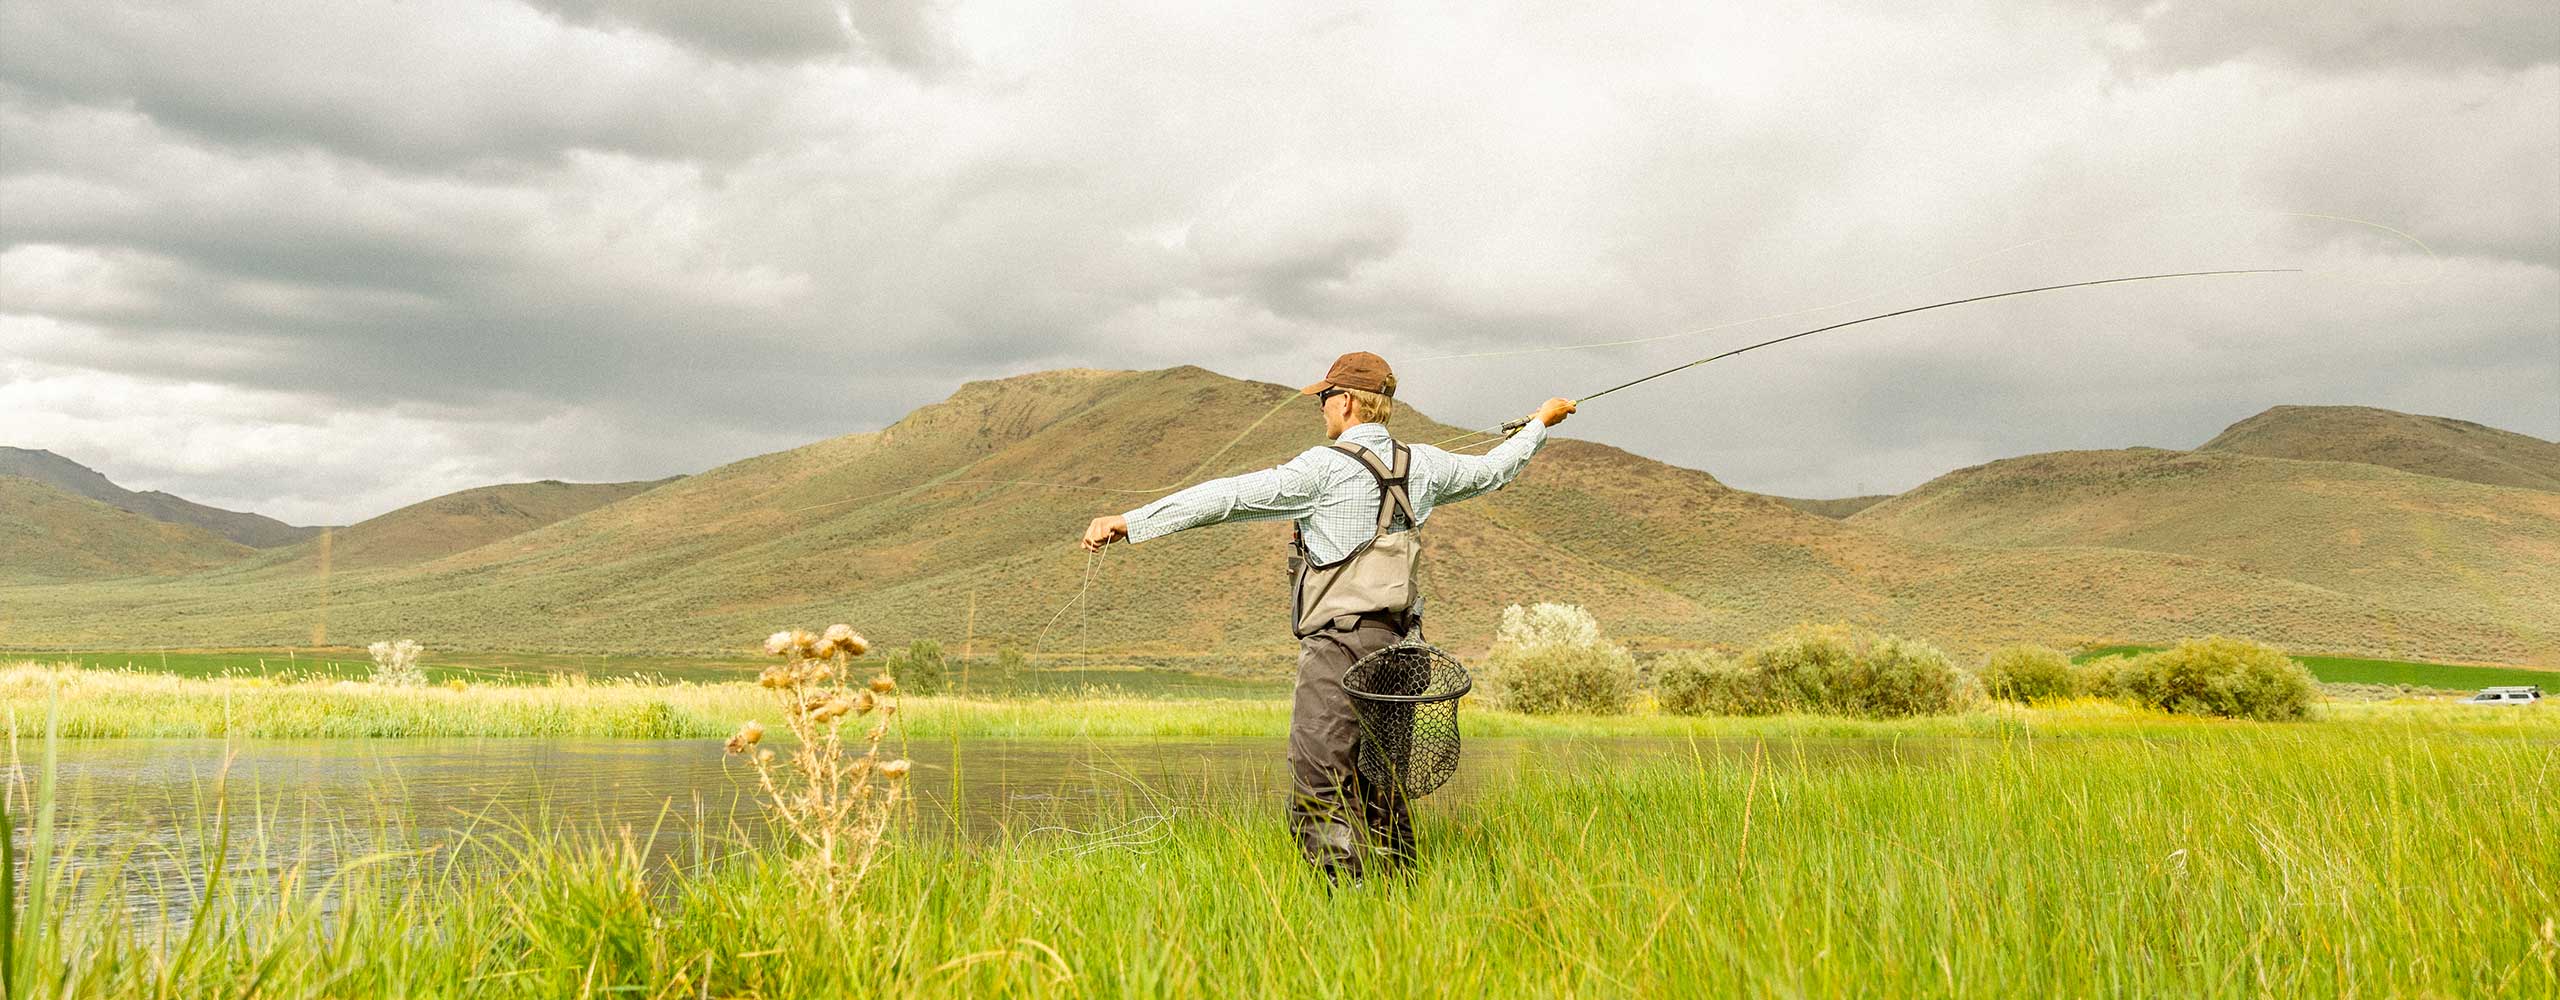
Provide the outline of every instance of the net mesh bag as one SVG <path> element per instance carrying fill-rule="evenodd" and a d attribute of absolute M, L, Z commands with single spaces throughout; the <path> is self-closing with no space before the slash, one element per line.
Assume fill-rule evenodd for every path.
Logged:
<path fill-rule="evenodd" d="M 1374 787 L 1400 788 L 1407 797 L 1421 797 L 1439 788 L 1455 773 L 1461 750 L 1457 718 L 1458 700 L 1472 688 L 1468 672 L 1455 657 L 1423 641 L 1408 639 L 1369 654 L 1347 669 L 1342 684 L 1351 699 L 1363 730 L 1356 761 L 1361 778 Z"/>

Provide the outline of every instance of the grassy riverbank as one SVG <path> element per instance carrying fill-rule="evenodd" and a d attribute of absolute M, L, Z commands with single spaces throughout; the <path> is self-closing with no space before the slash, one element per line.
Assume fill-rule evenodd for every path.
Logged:
<path fill-rule="evenodd" d="M 769 693 L 747 683 L 558 682 L 542 685 L 389 688 L 361 682 L 233 677 L 196 678 L 24 664 L 0 669 L 0 710 L 25 725 L 57 705 L 65 738 L 250 738 L 589 737 L 660 739 L 725 737 L 746 719 L 773 720 Z M 2031 707 L 1997 704 L 1961 714 L 1898 720 L 1805 716 L 1693 718 L 1646 713 L 1612 717 L 1519 715 L 1469 706 L 1463 718 L 1468 735 L 1550 737 L 1619 735 L 1786 736 L 2009 736 L 2037 732 L 2193 732 L 2230 723 L 2162 715 L 2100 700 Z M 909 698 L 901 720 L 911 738 L 1048 738 L 1283 737 L 1290 705 L 1268 698 L 1164 699 L 1098 688 L 1019 699 Z M 2560 712 L 2541 707 L 2500 710 L 2413 701 L 2322 705 L 2316 716 L 2490 732 L 2537 732 L 2560 737 Z"/>
<path fill-rule="evenodd" d="M 1420 874 L 1330 894 L 1301 868 L 1267 806 L 1168 804 L 1105 837 L 1058 830 L 991 844 L 900 847 L 859 891 L 819 894 L 768 855 L 702 856 L 671 870 L 644 864 L 622 834 L 553 834 L 516 847 L 502 873 L 393 858 L 316 885 L 297 882 L 289 855 L 232 867 L 189 927 L 62 916 L 91 907 L 118 912 L 117 887 L 97 877 L 55 888 L 52 917 L 18 929 L 22 993 L 89 996 L 568 996 L 1668 995 L 2550 995 L 2560 987 L 2560 858 L 2549 835 L 2560 826 L 2560 744 L 2541 732 L 2467 736 L 2409 720 L 2334 719 L 2327 723 L 2199 726 L 2181 740 L 2005 738 L 1863 755 L 1799 755 L 1781 738 L 1753 756 L 1667 755 L 1587 773 L 1528 774 L 1458 807 L 1424 809 Z"/>

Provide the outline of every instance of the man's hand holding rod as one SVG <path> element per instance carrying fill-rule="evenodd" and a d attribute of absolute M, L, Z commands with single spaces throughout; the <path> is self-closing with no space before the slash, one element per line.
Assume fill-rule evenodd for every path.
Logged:
<path fill-rule="evenodd" d="M 1515 433 L 1533 421 L 1551 427 L 1561 422 L 1578 409 L 1578 404 L 1572 400 L 1559 397 L 1550 399 L 1531 415 L 1502 425 L 1499 430 L 1504 435 Z"/>

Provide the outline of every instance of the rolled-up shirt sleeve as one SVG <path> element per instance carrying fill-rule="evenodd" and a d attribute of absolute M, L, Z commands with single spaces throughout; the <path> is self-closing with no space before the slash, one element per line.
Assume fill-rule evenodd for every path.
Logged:
<path fill-rule="evenodd" d="M 1434 506 L 1466 500 L 1509 484 L 1524 471 L 1531 457 L 1544 445 L 1547 429 L 1544 424 L 1532 419 L 1524 428 L 1482 456 L 1459 455 L 1443 452 L 1448 462 L 1448 473 L 1435 482 L 1431 502 Z"/>
<path fill-rule="evenodd" d="M 1312 512 L 1325 485 L 1324 471 L 1314 449 L 1280 466 L 1256 472 L 1200 483 L 1123 514 L 1131 544 L 1190 528 L 1222 523 L 1300 518 Z"/>

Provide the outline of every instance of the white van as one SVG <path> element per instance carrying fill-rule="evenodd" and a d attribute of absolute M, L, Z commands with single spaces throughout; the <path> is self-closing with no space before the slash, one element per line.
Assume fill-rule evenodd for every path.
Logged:
<path fill-rule="evenodd" d="M 2499 705 L 2528 705 L 2539 701 L 2544 696 L 2539 686 L 2503 686 L 2483 689 L 2470 698 L 2462 700 L 2460 704 Z"/>

